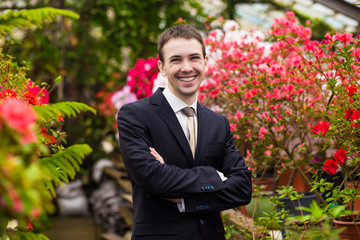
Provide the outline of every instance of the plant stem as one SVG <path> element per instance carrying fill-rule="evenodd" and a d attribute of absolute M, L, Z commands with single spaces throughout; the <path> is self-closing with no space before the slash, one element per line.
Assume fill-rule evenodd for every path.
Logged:
<path fill-rule="evenodd" d="M 310 186 L 312 185 L 310 181 L 301 168 L 297 167 L 298 170 L 300 174 L 306 183 Z M 314 192 L 316 195 L 324 205 L 327 205 L 326 201 L 324 199 L 319 192 L 315 189 Z"/>

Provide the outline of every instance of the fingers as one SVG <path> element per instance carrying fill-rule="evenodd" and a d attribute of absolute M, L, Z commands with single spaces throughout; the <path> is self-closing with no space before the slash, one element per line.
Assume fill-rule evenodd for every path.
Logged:
<path fill-rule="evenodd" d="M 166 164 L 165 163 L 162 157 L 158 154 L 154 148 L 150 147 L 149 150 L 150 148 L 150 152 L 154 158 L 162 164 Z"/>

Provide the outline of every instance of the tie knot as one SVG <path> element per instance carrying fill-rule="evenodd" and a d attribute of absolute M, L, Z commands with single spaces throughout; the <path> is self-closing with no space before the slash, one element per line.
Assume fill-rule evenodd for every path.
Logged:
<path fill-rule="evenodd" d="M 186 107 L 181 110 L 187 117 L 194 117 L 195 110 L 191 107 Z"/>

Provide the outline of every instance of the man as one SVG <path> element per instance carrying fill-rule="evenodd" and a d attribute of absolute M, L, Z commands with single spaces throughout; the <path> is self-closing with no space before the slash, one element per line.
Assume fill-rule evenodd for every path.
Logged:
<path fill-rule="evenodd" d="M 247 168 L 241 155 L 235 148 L 228 121 L 225 117 L 199 104 L 196 99 L 198 89 L 207 70 L 208 60 L 202 38 L 198 31 L 193 27 L 188 25 L 178 25 L 164 31 L 159 38 L 158 47 L 160 60 L 158 66 L 161 74 L 168 78 L 168 87 L 164 89 L 159 89 L 150 97 L 123 106 L 118 114 L 118 125 L 121 151 L 133 188 L 134 227 L 132 239 L 137 240 L 143 239 L 150 240 L 172 239 L 185 240 L 210 240 L 224 239 L 224 230 L 219 211 L 250 203 L 252 191 L 251 173 Z M 182 111 L 183 107 L 192 107 L 193 117 Z"/>

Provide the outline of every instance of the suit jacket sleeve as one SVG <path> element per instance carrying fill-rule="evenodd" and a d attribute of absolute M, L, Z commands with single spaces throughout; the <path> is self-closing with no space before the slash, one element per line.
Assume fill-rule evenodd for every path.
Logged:
<path fill-rule="evenodd" d="M 118 125 L 120 146 L 122 155 L 128 172 L 132 181 L 139 187 L 152 196 L 172 198 L 182 198 L 191 196 L 202 193 L 201 186 L 208 185 L 213 186 L 208 192 L 214 192 L 225 188 L 226 184 L 222 182 L 214 167 L 210 166 L 201 166 L 185 169 L 172 165 L 166 164 L 162 165 L 150 154 L 149 147 L 153 146 L 151 135 L 151 121 L 144 116 L 143 111 L 138 105 L 132 104 L 127 104 L 121 108 L 118 114 Z"/>
<path fill-rule="evenodd" d="M 221 169 L 217 169 L 224 173 L 227 179 L 224 183 L 225 184 L 225 188 L 219 191 L 213 192 L 206 192 L 203 194 L 196 194 L 189 197 L 185 198 L 185 212 L 216 212 L 239 206 L 248 204 L 251 200 L 252 192 L 252 188 L 251 171 L 246 166 L 244 160 L 239 151 L 235 149 L 235 145 L 233 140 L 233 136 L 230 130 L 228 119 L 224 117 L 226 128 L 225 151 Z M 202 160 L 206 162 L 206 159 Z M 219 159 L 220 163 L 221 159 Z"/>

